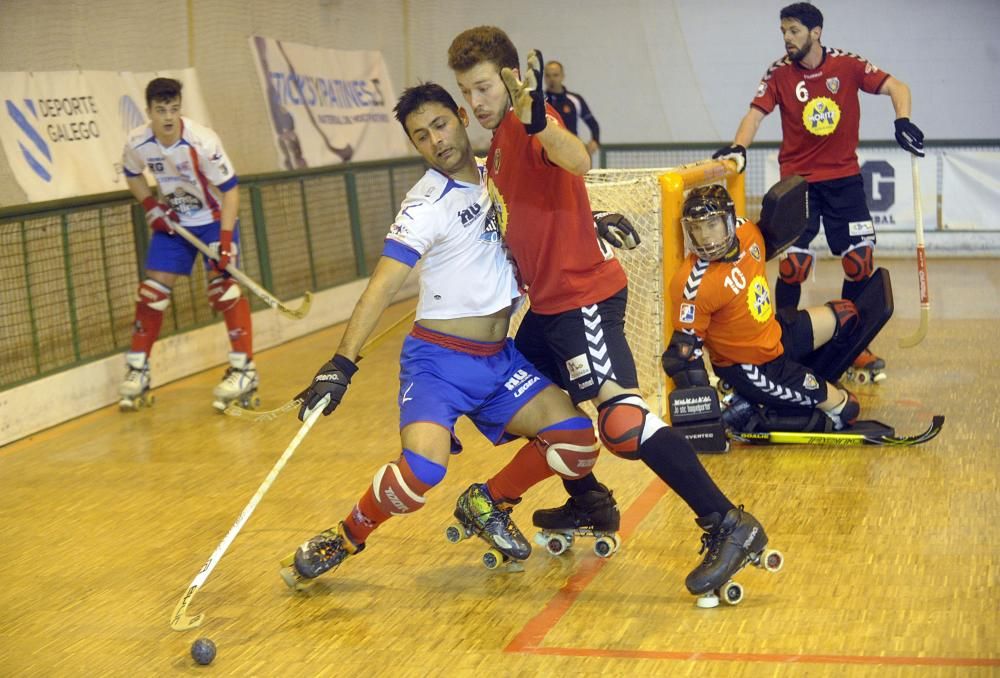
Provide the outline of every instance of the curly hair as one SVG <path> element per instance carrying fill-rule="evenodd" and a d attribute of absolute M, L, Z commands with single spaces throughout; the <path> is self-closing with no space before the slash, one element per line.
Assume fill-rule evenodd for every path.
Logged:
<path fill-rule="evenodd" d="M 494 26 L 480 26 L 463 31 L 453 41 L 448 51 L 448 65 L 455 72 L 464 72 L 483 62 L 492 62 L 499 70 L 505 67 L 513 69 L 518 68 L 519 60 L 516 48 L 506 33 L 501 29 Z"/>

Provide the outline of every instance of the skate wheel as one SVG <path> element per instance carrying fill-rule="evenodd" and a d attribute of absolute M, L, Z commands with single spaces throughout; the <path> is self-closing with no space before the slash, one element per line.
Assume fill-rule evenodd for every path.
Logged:
<path fill-rule="evenodd" d="M 595 541 L 594 548 L 594 553 L 601 558 L 610 558 L 618 549 L 619 543 L 616 536 L 602 536 Z"/>
<path fill-rule="evenodd" d="M 737 605 L 743 600 L 744 594 L 743 587 L 738 583 L 734 581 L 730 581 L 723 587 L 720 597 L 728 604 L 733 606 Z"/>
<path fill-rule="evenodd" d="M 445 531 L 445 536 L 448 541 L 452 543 L 458 543 L 467 537 L 466 532 L 463 526 L 454 524 L 447 527 Z"/>
<path fill-rule="evenodd" d="M 555 533 L 543 535 L 544 545 L 548 553 L 553 556 L 559 556 L 566 552 L 570 547 L 572 543 L 571 539 L 562 534 Z"/>
<path fill-rule="evenodd" d="M 482 560 L 485 567 L 490 570 L 494 570 L 495 569 L 504 562 L 503 556 L 497 549 L 491 549 L 482 555 Z"/>
<path fill-rule="evenodd" d="M 769 572 L 775 573 L 781 570 L 783 566 L 783 555 L 780 551 L 774 550 L 768 550 L 764 552 L 762 562 L 762 567 Z"/>
<path fill-rule="evenodd" d="M 719 598 L 715 591 L 700 595 L 696 601 L 697 607 L 705 609 L 716 608 L 719 604 Z"/>

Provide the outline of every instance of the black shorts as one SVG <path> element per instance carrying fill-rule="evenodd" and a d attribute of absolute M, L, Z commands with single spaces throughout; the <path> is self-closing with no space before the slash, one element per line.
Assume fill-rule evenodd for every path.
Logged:
<path fill-rule="evenodd" d="M 809 184 L 808 197 L 808 221 L 806 229 L 794 244 L 798 248 L 807 249 L 819 231 L 821 216 L 827 241 L 831 252 L 839 256 L 853 245 L 866 240 L 875 243 L 875 232 L 872 218 L 867 205 L 862 175 L 858 174 L 851 176 Z"/>
<path fill-rule="evenodd" d="M 807 311 L 797 309 L 793 307 L 785 307 L 777 310 L 776 317 L 782 331 L 781 342 L 784 349 L 784 355 L 795 361 L 801 361 L 813 351 L 814 333 L 811 317 Z"/>
<path fill-rule="evenodd" d="M 784 354 L 773 360 L 760 365 L 740 364 L 724 367 L 712 366 L 718 377 L 731 385 L 735 391 L 751 402 L 782 412 L 792 413 L 813 410 L 826 399 L 826 381 L 811 370 Z"/>
<path fill-rule="evenodd" d="M 625 336 L 625 314 L 627 302 L 627 288 L 596 304 L 553 315 L 541 315 L 528 310 L 515 335 L 515 346 L 543 375 L 566 390 L 575 404 L 594 398 L 605 381 L 612 381 L 625 388 L 638 388 L 638 382 L 635 362 Z"/>

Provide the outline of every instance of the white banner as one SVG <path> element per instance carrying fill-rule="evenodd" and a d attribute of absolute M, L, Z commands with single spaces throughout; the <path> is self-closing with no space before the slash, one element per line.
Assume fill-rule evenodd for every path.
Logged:
<path fill-rule="evenodd" d="M 1000 203 L 1000 153 L 985 151 L 947 151 L 942 154 L 943 168 L 942 207 L 942 228 L 952 230 L 1000 230 L 1000 220 L 997 216 L 997 207 Z"/>
<path fill-rule="evenodd" d="M 16 179 L 30 203 L 127 189 L 121 170 L 121 155 L 128 131 L 146 122 L 144 93 L 147 82 L 155 77 L 173 77 L 183 82 L 183 114 L 204 124 L 210 125 L 194 69 L 150 73 L 99 71 L 41 72 L 0 72 L 0 92 L 4 101 L 4 109 L 0 114 L 0 142 Z"/>
<path fill-rule="evenodd" d="M 902 149 L 884 148 L 859 149 L 858 155 L 868 206 L 877 231 L 915 231 L 912 173 L 910 154 Z M 925 231 L 937 229 L 937 189 L 936 156 L 930 155 L 918 160 L 920 177 L 921 201 Z M 776 150 L 768 154 L 765 170 L 765 180 L 768 187 L 777 182 L 780 176 Z"/>
<path fill-rule="evenodd" d="M 273 131 L 279 169 L 293 169 L 367 160 L 394 158 L 412 153 L 412 149 L 392 112 L 397 99 L 381 52 L 332 50 L 251 35 L 249 40 Z"/>

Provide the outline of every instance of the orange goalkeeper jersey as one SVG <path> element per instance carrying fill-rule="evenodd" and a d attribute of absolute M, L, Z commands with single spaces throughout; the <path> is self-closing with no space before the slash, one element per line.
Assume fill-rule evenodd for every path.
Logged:
<path fill-rule="evenodd" d="M 673 278 L 669 287 L 675 314 L 673 325 L 675 330 L 695 334 L 705 343 L 713 364 L 723 366 L 741 363 L 761 364 L 779 357 L 783 352 L 780 326 L 775 318 L 772 295 L 767 282 L 764 244 L 760 229 L 750 221 L 738 218 L 736 231 L 740 249 L 738 258 L 734 261 L 705 262 L 690 253 Z"/>

